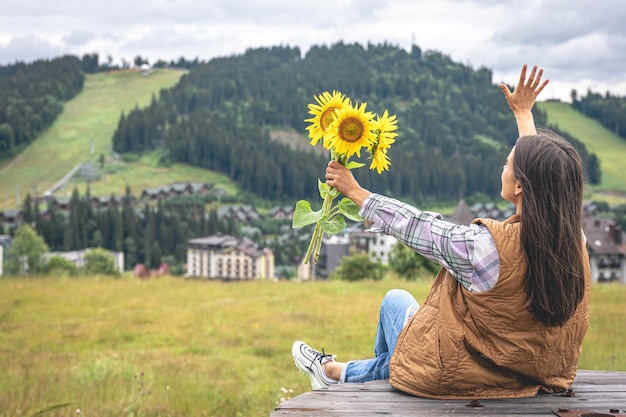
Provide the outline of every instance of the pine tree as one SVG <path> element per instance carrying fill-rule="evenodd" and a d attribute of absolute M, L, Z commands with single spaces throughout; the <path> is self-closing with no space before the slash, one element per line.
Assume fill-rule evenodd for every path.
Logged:
<path fill-rule="evenodd" d="M 83 248 L 83 245 L 81 241 L 80 220 L 80 199 L 78 191 L 75 187 L 70 200 L 69 215 L 63 239 L 63 246 L 65 251 L 77 250 Z"/>
<path fill-rule="evenodd" d="M 32 200 L 31 195 L 29 192 L 24 199 L 24 201 L 22 205 L 23 217 L 23 221 L 29 224 L 33 223 L 35 219 L 33 208 L 33 204 Z"/>
<path fill-rule="evenodd" d="M 156 230 L 155 217 L 152 211 L 146 203 L 146 210 L 145 208 L 146 216 L 146 223 L 144 241 L 144 264 L 147 266 L 152 264 L 152 252 L 151 250 L 156 238 Z"/>

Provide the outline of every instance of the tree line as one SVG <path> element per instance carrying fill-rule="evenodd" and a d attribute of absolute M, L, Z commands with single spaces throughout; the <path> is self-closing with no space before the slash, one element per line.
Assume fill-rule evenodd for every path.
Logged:
<path fill-rule="evenodd" d="M 173 274 L 182 274 L 187 254 L 187 243 L 189 239 L 222 233 L 237 236 L 242 235 L 242 225 L 232 216 L 218 217 L 217 204 L 211 204 L 208 210 L 206 197 L 195 196 L 181 197 L 149 203 L 137 204 L 128 186 L 125 195 L 117 200 L 113 194 L 107 207 L 94 207 L 89 188 L 82 196 L 75 188 L 72 193 L 67 210 L 58 210 L 53 202 L 44 204 L 29 194 L 25 196 L 22 207 L 23 224 L 29 226 L 42 240 L 50 251 L 71 251 L 89 248 L 100 248 L 124 253 L 125 267 L 130 270 L 138 263 L 144 264 L 148 269 L 156 269 L 165 261 Z M 250 224 L 257 232 L 250 237 L 262 246 L 272 247 L 277 264 L 290 265 L 296 263 L 305 251 L 305 244 L 296 235 L 309 232 L 291 230 L 289 241 L 280 243 L 276 237 L 283 233 L 283 226 L 290 225 L 290 219 L 261 219 Z M 3 231 L 13 236 L 19 233 L 20 228 Z"/>
<path fill-rule="evenodd" d="M 147 203 L 138 208 L 133 203 L 132 195 L 129 187 L 118 205 L 114 194 L 106 208 L 94 208 L 89 189 L 82 197 L 77 189 L 73 190 L 67 212 L 56 209 L 52 202 L 45 209 L 29 194 L 25 197 L 23 205 L 23 222 L 33 227 L 37 234 L 41 236 L 51 251 L 70 251 L 88 248 L 101 248 L 125 253 L 125 265 L 131 268 L 138 263 L 142 263 L 148 268 L 158 268 L 161 263 L 165 262 L 182 272 L 182 265 L 186 260 L 187 241 L 192 238 L 219 233 L 237 234 L 236 225 L 231 221 L 218 220 L 216 210 L 205 211 L 205 202 L 173 201 L 159 201 L 153 205 Z"/>
<path fill-rule="evenodd" d="M 332 46 L 313 46 L 303 58 L 299 48 L 281 47 L 250 49 L 242 55 L 216 59 L 194 65 L 175 87 L 161 90 L 146 109 L 135 109 L 121 116 L 112 142 L 116 152 L 144 152 L 164 147 L 170 160 L 223 172 L 238 182 L 243 189 L 263 198 L 286 201 L 317 196 L 317 188 L 314 179 L 322 176 L 327 159 L 271 141 L 269 132 L 278 128 L 305 133 L 308 106 L 316 95 L 324 91 L 339 90 L 357 102 L 368 102 L 368 110 L 380 113 L 387 109 L 398 117 L 400 136 L 389 152 L 392 162 L 391 171 L 380 176 L 361 169 L 357 175 L 365 187 L 417 202 L 427 199 L 452 200 L 480 193 L 494 198 L 500 193 L 499 170 L 517 136 L 516 126 L 500 90 L 491 82 L 492 72 L 484 67 L 477 70 L 455 62 L 441 53 L 430 51 L 424 53 L 415 45 L 410 52 L 388 44 L 362 46 L 340 42 Z M 580 151 L 592 183 L 600 182 L 600 163 L 596 156 L 588 153 L 583 144 L 553 128 L 572 142 Z M 535 119 L 539 125 L 546 125 L 546 115 L 535 109 Z"/>
<path fill-rule="evenodd" d="M 15 155 L 22 149 L 33 141 L 46 129 L 51 125 L 63 109 L 63 103 L 72 98 L 82 90 L 84 83 L 84 74 L 81 62 L 77 57 L 65 56 L 51 60 L 40 60 L 30 64 L 18 63 L 7 66 L 0 66 L 0 160 L 6 159 Z"/>

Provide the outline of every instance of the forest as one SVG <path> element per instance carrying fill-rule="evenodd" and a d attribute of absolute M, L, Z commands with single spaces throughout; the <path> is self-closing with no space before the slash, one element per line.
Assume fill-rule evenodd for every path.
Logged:
<path fill-rule="evenodd" d="M 36 139 L 38 135 L 51 125 L 62 111 L 64 102 L 72 98 L 82 90 L 85 76 L 79 59 L 71 56 L 66 56 L 49 61 L 41 60 L 30 64 L 18 63 L 8 66 L 0 66 L 0 161 L 16 155 L 19 151 Z"/>
<path fill-rule="evenodd" d="M 435 51 L 423 52 L 415 45 L 410 52 L 388 44 L 374 45 L 345 44 L 340 42 L 330 47 L 320 46 L 311 48 L 303 58 L 298 48 L 280 47 L 252 49 L 241 55 L 216 59 L 194 66 L 176 87 L 160 92 L 147 109 L 136 109 L 121 117 L 112 141 L 116 152 L 144 152 L 159 148 L 167 150 L 168 159 L 225 173 L 238 183 L 243 190 L 274 201 L 291 201 L 302 198 L 313 198 L 317 193 L 316 183 L 310 179 L 320 177 L 328 158 L 293 149 L 270 139 L 270 132 L 278 129 L 305 133 L 308 106 L 320 92 L 337 90 L 359 103 L 366 102 L 369 110 L 381 114 L 385 110 L 398 116 L 399 138 L 389 152 L 392 163 L 390 171 L 382 175 L 359 171 L 358 176 L 364 187 L 419 203 L 425 199 L 451 201 L 477 194 L 495 197 L 500 191 L 499 170 L 517 136 L 515 123 L 500 89 L 492 83 L 492 74 L 488 68 L 473 69 Z M 577 146 L 586 165 L 590 182 L 597 183 L 600 179 L 600 162 L 575 139 L 559 132 Z M 536 124 L 546 126 L 545 114 L 535 111 Z"/>
<path fill-rule="evenodd" d="M 267 200 L 286 203 L 298 199 L 311 199 L 317 195 L 317 185 L 310 179 L 319 177 L 328 159 L 317 152 L 305 152 L 271 140 L 271 132 L 278 130 L 305 133 L 308 106 L 320 92 L 338 90 L 357 102 L 366 102 L 369 110 L 381 114 L 385 109 L 398 116 L 400 136 L 389 152 L 392 162 L 391 170 L 383 176 L 364 171 L 357 174 L 363 186 L 417 203 L 426 199 L 452 201 L 475 194 L 496 197 L 499 192 L 498 172 L 507 153 L 517 136 L 515 124 L 500 90 L 493 84 L 491 71 L 486 68 L 473 69 L 435 51 L 423 51 L 415 44 L 410 52 L 388 44 L 371 45 L 347 44 L 340 42 L 331 46 L 314 46 L 303 56 L 299 48 L 281 47 L 251 49 L 240 55 L 201 61 L 156 61 L 155 66 L 181 66 L 190 70 L 174 88 L 161 90 L 148 107 L 122 114 L 112 140 L 115 151 L 122 153 L 142 153 L 158 148 L 166 150 L 166 161 L 182 162 L 227 174 L 245 191 Z M 0 67 L 0 161 L 13 157 L 53 123 L 66 102 L 82 90 L 85 74 L 118 69 L 110 57 L 103 64 L 97 54 L 86 54 L 82 58 L 70 56 Z M 572 91 L 573 106 L 588 116 L 596 119 L 622 137 L 626 137 L 626 98 L 589 92 L 584 98 Z M 601 162 L 579 142 L 548 125 L 569 140 L 580 150 L 591 184 L 600 183 Z M 540 126 L 546 126 L 546 116 L 535 108 L 535 121 Z M 137 55 L 135 65 L 148 62 Z"/>

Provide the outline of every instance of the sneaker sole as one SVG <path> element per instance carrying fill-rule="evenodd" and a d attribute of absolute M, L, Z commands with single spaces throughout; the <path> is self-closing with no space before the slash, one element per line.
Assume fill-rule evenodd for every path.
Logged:
<path fill-rule="evenodd" d="M 309 379 L 311 386 L 313 390 L 325 390 L 329 388 L 326 386 L 321 386 L 323 387 L 316 386 L 315 382 L 316 382 L 315 378 L 308 369 L 304 368 L 294 359 L 294 363 L 301 373 L 302 373 Z"/>
<path fill-rule="evenodd" d="M 310 370 L 311 369 L 305 367 L 296 361 L 295 357 L 292 351 L 292 358 L 294 363 L 299 370 L 301 372 L 309 379 L 311 386 L 313 390 L 325 390 L 329 387 L 325 385 L 321 386 L 317 386 L 316 384 L 316 380 L 315 375 L 313 375 L 314 371 Z"/>

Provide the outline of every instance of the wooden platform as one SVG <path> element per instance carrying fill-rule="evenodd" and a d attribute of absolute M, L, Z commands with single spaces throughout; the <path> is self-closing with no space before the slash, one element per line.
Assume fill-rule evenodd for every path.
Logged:
<path fill-rule="evenodd" d="M 277 406 L 269 417 L 319 417 L 324 416 L 373 417 L 387 416 L 391 417 L 408 416 L 466 416 L 487 415 L 504 417 L 521 416 L 555 416 L 554 410 L 564 417 L 585 417 L 626 416 L 626 372 L 590 371 L 580 370 L 578 374 L 569 397 L 564 394 L 540 394 L 533 398 L 515 399 L 497 399 L 473 401 L 465 400 L 436 400 L 414 397 L 395 390 L 385 381 L 374 381 L 362 384 L 351 383 L 334 385 L 327 390 L 313 391 L 304 393 Z"/>

